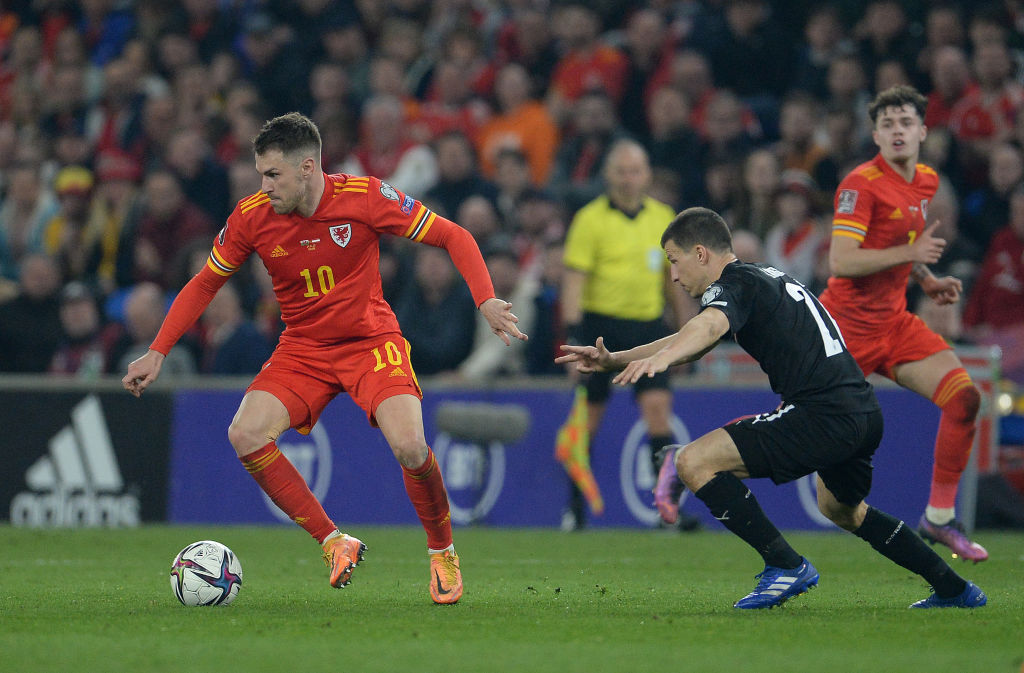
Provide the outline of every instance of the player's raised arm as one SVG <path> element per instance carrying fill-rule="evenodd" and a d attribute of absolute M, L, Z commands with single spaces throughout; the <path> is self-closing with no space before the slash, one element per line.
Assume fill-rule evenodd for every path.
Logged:
<path fill-rule="evenodd" d="M 407 195 L 403 195 L 386 183 L 380 183 L 380 197 L 375 190 L 368 190 L 371 196 L 370 206 L 374 208 L 383 230 L 401 235 L 414 241 L 445 249 L 469 287 L 475 303 L 489 324 L 493 333 L 510 346 L 510 337 L 526 341 L 528 337 L 517 327 L 518 319 L 511 311 L 511 304 L 495 296 L 493 285 L 486 264 L 475 240 L 469 232 L 455 223 L 433 212 L 420 202 Z"/>

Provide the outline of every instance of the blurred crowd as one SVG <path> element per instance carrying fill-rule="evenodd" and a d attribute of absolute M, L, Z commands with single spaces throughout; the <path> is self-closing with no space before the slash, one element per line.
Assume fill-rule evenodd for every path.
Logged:
<path fill-rule="evenodd" d="M 151 343 L 170 299 L 204 263 L 214 236 L 237 201 L 261 188 L 249 142 L 266 119 L 295 109 L 311 117 L 321 129 L 325 171 L 376 175 L 470 230 L 485 254 L 499 296 L 510 298 L 531 340 L 511 351 L 482 333 L 471 297 L 443 251 L 387 240 L 380 251 L 385 293 L 412 344 L 417 372 L 479 380 L 500 373 L 558 374 L 551 357 L 564 337 L 558 309 L 562 242 L 574 212 L 604 189 L 601 170 L 606 150 L 617 138 L 633 137 L 647 149 L 653 170 L 650 194 L 677 210 L 697 204 L 715 208 L 732 224 L 739 258 L 779 265 L 817 291 L 825 283 L 833 190 L 848 170 L 875 155 L 866 105 L 876 92 L 898 83 L 913 84 L 929 97 L 924 160 L 939 171 L 943 182 L 927 213 L 950 244 L 936 271 L 964 279 L 966 294 L 960 305 L 939 308 L 910 291 L 910 300 L 928 324 L 952 341 L 1003 345 L 1007 373 L 1023 381 L 1024 316 L 1024 1 L 887 0 L 658 0 L 636 1 L 440 0 L 13 0 L 0 6 L 0 371 L 90 376 L 120 372 Z M 282 328 L 266 273 L 255 259 L 220 292 L 198 325 L 164 363 L 164 373 L 245 374 L 258 371 Z"/>

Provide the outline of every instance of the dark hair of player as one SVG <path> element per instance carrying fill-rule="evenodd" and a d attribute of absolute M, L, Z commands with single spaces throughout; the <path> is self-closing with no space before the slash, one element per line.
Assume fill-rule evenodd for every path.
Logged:
<path fill-rule="evenodd" d="M 711 209 L 700 207 L 691 207 L 679 213 L 668 226 L 661 238 L 662 248 L 670 240 L 682 250 L 689 250 L 699 244 L 715 252 L 724 253 L 732 250 L 732 240 L 728 225 L 720 215 Z"/>
<path fill-rule="evenodd" d="M 263 155 L 272 150 L 278 150 L 287 155 L 299 151 L 310 154 L 319 160 L 321 149 L 321 137 L 315 123 L 307 117 L 297 112 L 292 112 L 273 118 L 265 123 L 253 141 L 254 150 L 257 155 Z"/>
<path fill-rule="evenodd" d="M 927 105 L 927 98 L 917 91 L 914 87 L 906 85 L 897 85 L 880 92 L 869 105 L 868 112 L 873 125 L 876 123 L 878 115 L 889 107 L 899 108 L 909 104 L 913 106 L 922 121 L 925 116 Z"/>

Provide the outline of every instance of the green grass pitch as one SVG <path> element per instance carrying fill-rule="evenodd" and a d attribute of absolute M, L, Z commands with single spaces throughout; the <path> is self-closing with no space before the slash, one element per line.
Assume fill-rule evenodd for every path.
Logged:
<path fill-rule="evenodd" d="M 875 554 L 867 544 L 845 533 L 789 534 L 792 544 L 814 562 L 821 574 L 820 587 L 772 611 L 741 612 L 730 605 L 753 587 L 760 559 L 733 536 L 718 531 L 693 534 L 636 530 L 591 530 L 569 534 L 553 530 L 468 528 L 455 530 L 466 590 L 458 606 L 434 606 L 429 599 L 425 537 L 418 527 L 360 527 L 350 530 L 370 547 L 349 588 L 331 590 L 316 546 L 302 531 L 288 527 L 150 526 L 132 530 L 33 531 L 0 526 L 0 671 L 150 671 L 419 672 L 439 671 L 596 672 L 757 671 L 982 673 L 1024 671 L 1024 535 L 983 531 L 977 537 L 990 550 L 992 560 L 975 566 L 955 561 L 956 570 L 986 590 L 990 605 L 978 610 L 909 611 L 908 604 L 929 594 L 923 581 Z M 242 561 L 245 583 L 236 601 L 228 607 L 187 608 L 176 602 L 167 579 L 171 560 L 183 545 L 199 539 L 217 539 L 232 548 Z"/>

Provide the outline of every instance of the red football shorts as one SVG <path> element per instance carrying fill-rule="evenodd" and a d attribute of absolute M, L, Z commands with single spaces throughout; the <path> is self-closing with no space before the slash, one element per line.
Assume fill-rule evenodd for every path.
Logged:
<path fill-rule="evenodd" d="M 892 380 L 892 369 L 899 365 L 920 360 L 951 347 L 942 337 L 934 332 L 916 315 L 906 311 L 897 317 L 884 323 L 851 323 L 835 317 L 847 347 L 866 376 L 876 372 Z"/>
<path fill-rule="evenodd" d="M 284 404 L 290 416 L 291 426 L 304 434 L 308 433 L 327 404 L 340 392 L 347 392 L 356 404 L 366 412 L 369 422 L 376 427 L 374 412 L 381 401 L 395 395 L 411 394 L 422 400 L 422 393 L 410 361 L 410 345 L 400 333 L 387 333 L 377 337 L 329 346 L 281 342 L 246 391 L 259 390 L 272 394 Z"/>

